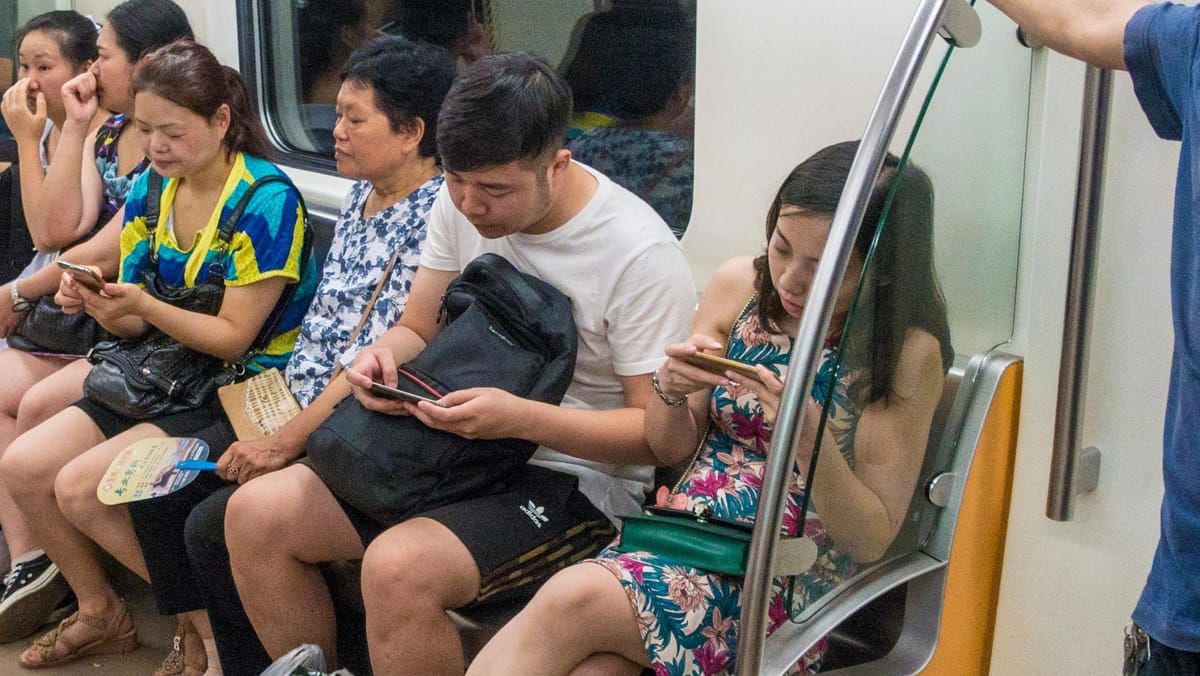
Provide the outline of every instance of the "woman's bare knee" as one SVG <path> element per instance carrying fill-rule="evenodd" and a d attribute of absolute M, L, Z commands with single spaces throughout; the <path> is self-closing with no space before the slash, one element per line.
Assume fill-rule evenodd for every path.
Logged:
<path fill-rule="evenodd" d="M 26 430 L 42 423 L 68 407 L 83 396 L 82 383 L 91 367 L 84 359 L 68 365 L 33 383 L 21 399 L 16 415 L 19 430 Z"/>
<path fill-rule="evenodd" d="M 226 535 L 231 552 L 236 548 L 256 548 L 268 539 L 281 539 L 283 535 L 279 530 L 287 526 L 294 505 L 291 483 L 284 474 L 285 469 L 272 475 L 264 476 L 238 488 L 229 499 L 225 515 L 225 525 Z"/>
<path fill-rule="evenodd" d="M 94 513 L 97 505 L 96 490 L 98 478 L 89 464 L 76 459 L 61 469 L 54 480 L 54 494 L 60 509 L 69 521 L 82 528 Z"/>
<path fill-rule="evenodd" d="M 614 594 L 622 594 L 618 581 L 609 573 L 601 567 L 589 564 L 585 565 L 570 566 L 554 575 L 537 593 L 531 603 L 554 615 L 571 615 L 576 616 L 582 611 L 603 606 L 599 601 L 611 599 Z"/>
<path fill-rule="evenodd" d="M 6 485 L 13 496 L 52 492 L 56 476 L 61 467 L 56 463 L 49 462 L 46 456 L 38 452 L 37 443 L 29 440 L 23 435 L 12 442 L 0 457 L 0 478 Z"/>

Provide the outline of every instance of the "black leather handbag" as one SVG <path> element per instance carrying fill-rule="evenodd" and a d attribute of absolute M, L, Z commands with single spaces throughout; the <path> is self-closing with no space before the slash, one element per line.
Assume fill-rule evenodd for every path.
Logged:
<path fill-rule="evenodd" d="M 94 366 L 84 381 L 84 394 L 90 399 L 121 415 L 140 420 L 198 408 L 213 400 L 219 387 L 232 383 L 245 372 L 245 364 L 267 344 L 297 285 L 289 285 L 252 346 L 238 362 L 230 363 L 187 347 L 158 329 L 136 339 L 101 342 L 87 354 Z M 150 247 L 150 260 L 143 277 L 145 289 L 158 299 L 193 312 L 214 315 L 219 312 L 224 292 L 224 267 L 220 264 L 210 265 L 207 279 L 193 287 L 171 287 L 163 283 L 157 274 L 157 258 L 153 241 Z M 220 228 L 218 235 L 219 246 L 228 247 L 238 222 L 255 191 L 262 186 L 274 182 L 288 182 L 284 176 L 272 175 L 259 179 L 249 187 Z M 147 211 L 147 230 L 153 235 L 158 216 L 156 199 Z M 306 220 L 302 267 L 311 253 L 311 241 Z M 160 191 L 162 178 L 151 170 L 149 193 Z"/>
<path fill-rule="evenodd" d="M 428 397 L 473 387 L 495 387 L 528 399 L 559 405 L 573 377 L 577 348 L 577 334 L 569 299 L 549 284 L 516 270 L 504 257 L 486 253 L 470 263 L 448 287 L 441 306 L 442 329 L 415 358 L 400 367 L 398 389 Z M 394 524 L 425 510 L 494 491 L 521 470 L 536 449 L 536 443 L 520 439 L 471 440 L 427 427 L 414 417 L 385 415 L 365 408 L 353 398 L 346 399 L 310 437 L 307 447 L 309 465 L 338 498 L 384 525 Z"/>
<path fill-rule="evenodd" d="M 103 328 L 96 320 L 85 312 L 66 313 L 54 300 L 53 293 L 34 300 L 29 312 L 16 332 L 7 339 L 9 347 L 28 352 L 83 356 L 94 346 L 100 342 L 113 340 L 114 336 Z"/>

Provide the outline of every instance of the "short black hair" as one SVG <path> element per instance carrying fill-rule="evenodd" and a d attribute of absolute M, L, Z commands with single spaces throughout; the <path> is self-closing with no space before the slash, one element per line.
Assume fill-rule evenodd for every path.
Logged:
<path fill-rule="evenodd" d="M 538 56 L 522 53 L 500 53 L 483 57 L 468 66 L 451 87 L 439 116 L 437 144 L 445 168 L 452 171 L 468 171 L 505 164 L 518 160 L 533 161 L 563 146 L 572 103 L 570 89 L 549 64 Z"/>
<path fill-rule="evenodd" d="M 456 74 L 455 66 L 445 49 L 434 45 L 415 42 L 402 36 L 386 35 L 370 40 L 352 54 L 340 73 L 342 81 L 369 87 L 373 90 L 375 104 L 388 118 L 392 131 L 398 131 L 419 118 L 425 123 L 424 134 L 417 149 L 422 156 L 429 157 L 436 155 L 438 112 Z"/>

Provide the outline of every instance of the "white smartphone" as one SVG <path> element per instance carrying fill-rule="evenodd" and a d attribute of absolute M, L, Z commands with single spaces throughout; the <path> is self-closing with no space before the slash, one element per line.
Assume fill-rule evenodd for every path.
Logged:
<path fill-rule="evenodd" d="M 57 259 L 56 264 L 68 273 L 79 283 L 97 293 L 103 289 L 105 282 L 97 272 L 91 268 L 71 263 L 61 259 Z"/>
<path fill-rule="evenodd" d="M 371 393 L 382 398 L 397 400 L 409 401 L 414 403 L 423 401 L 441 407 L 445 406 L 432 398 L 412 393 L 394 388 L 372 380 L 369 390 Z"/>

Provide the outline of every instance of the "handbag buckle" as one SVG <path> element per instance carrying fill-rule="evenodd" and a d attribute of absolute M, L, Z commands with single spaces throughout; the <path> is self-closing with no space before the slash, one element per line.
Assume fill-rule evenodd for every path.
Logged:
<path fill-rule="evenodd" d="M 712 506 L 708 504 L 698 504 L 693 507 L 692 511 L 696 516 L 698 523 L 707 523 L 713 512 Z"/>

